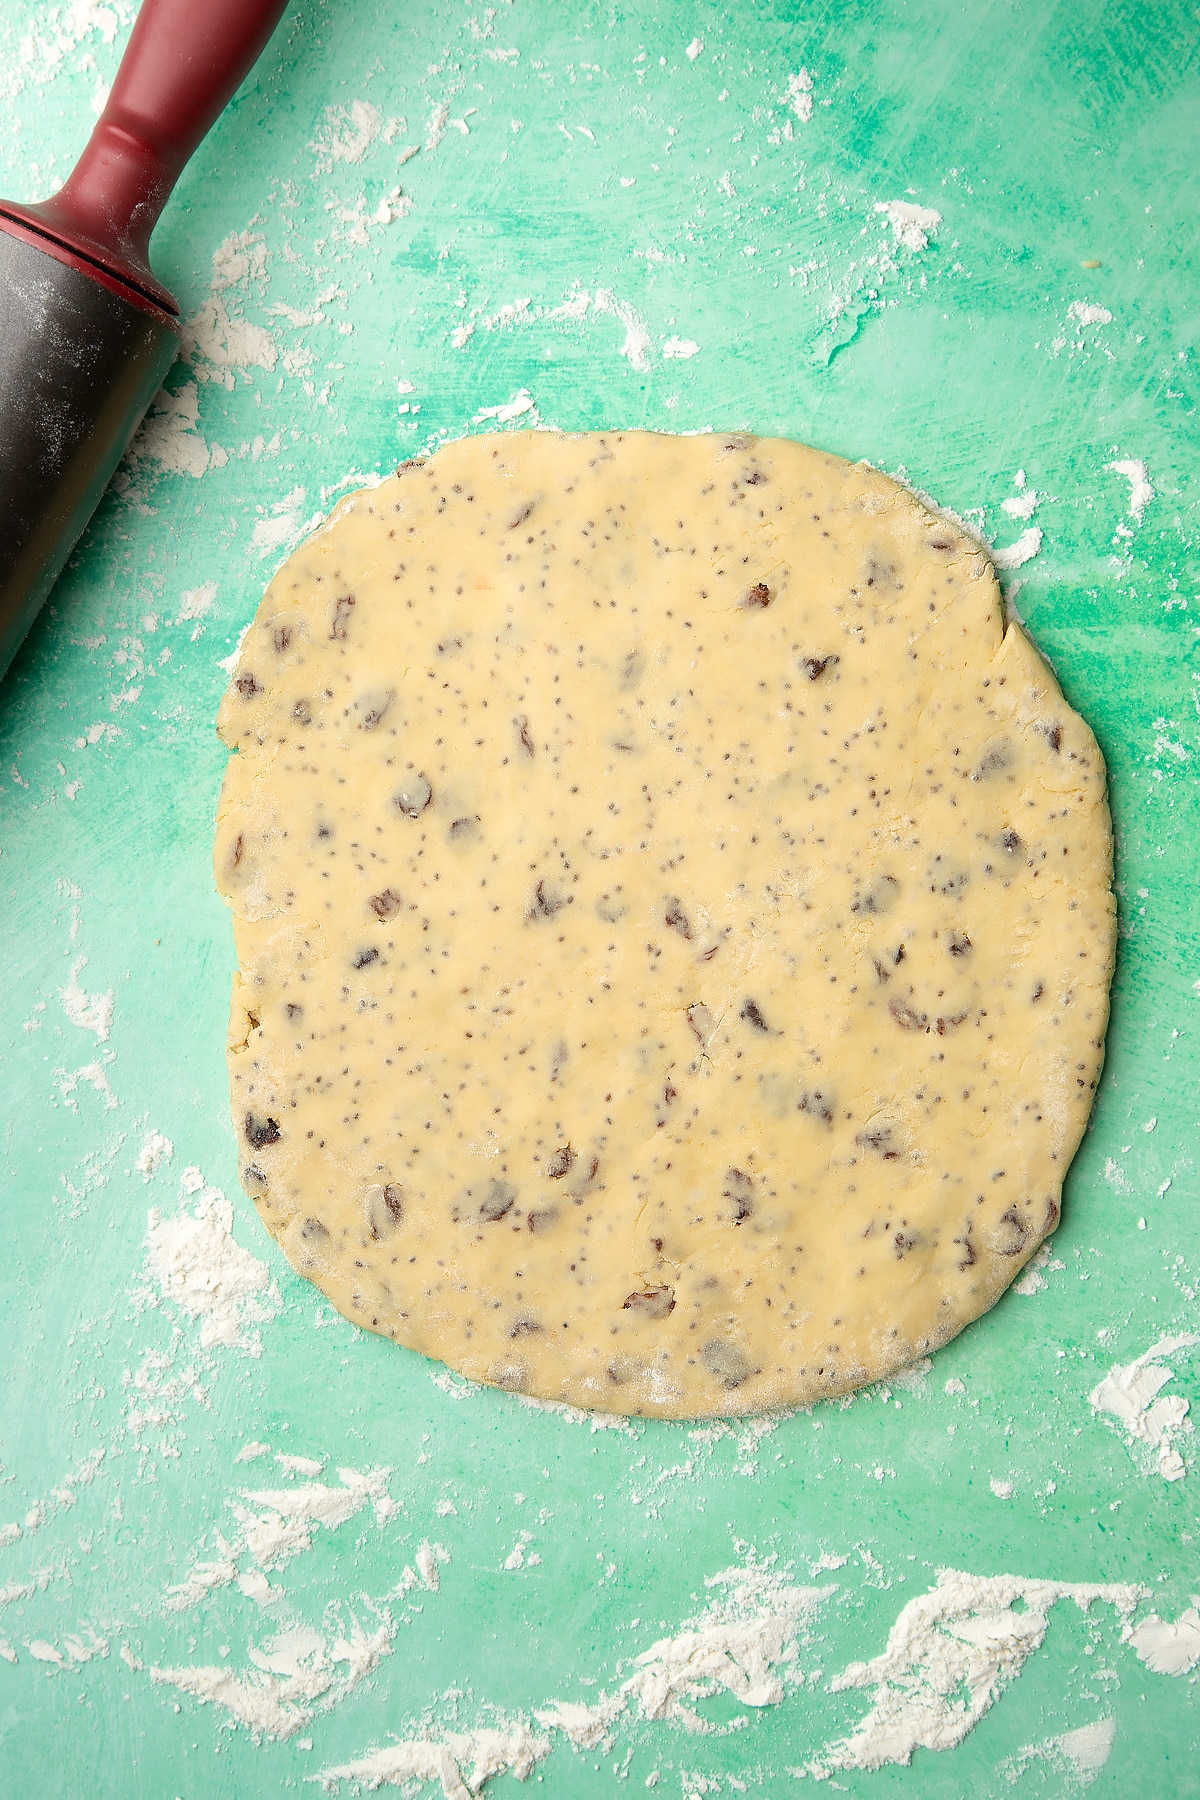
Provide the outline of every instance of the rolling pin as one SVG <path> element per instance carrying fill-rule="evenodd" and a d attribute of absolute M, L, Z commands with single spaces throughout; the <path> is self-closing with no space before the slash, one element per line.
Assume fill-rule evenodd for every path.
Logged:
<path fill-rule="evenodd" d="M 104 110 L 73 172 L 57 194 L 35 205 L 0 201 L 0 681 L 8 668 L 96 506 L 180 347 L 179 304 L 150 270 L 149 238 L 182 170 L 267 43 L 288 0 L 143 0 Z"/>

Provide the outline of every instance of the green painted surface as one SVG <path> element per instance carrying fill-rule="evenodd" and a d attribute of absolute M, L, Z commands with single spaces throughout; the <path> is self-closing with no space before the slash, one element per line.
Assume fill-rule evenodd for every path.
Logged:
<path fill-rule="evenodd" d="M 213 251 L 234 230 L 260 237 L 261 267 L 224 299 L 278 342 L 277 362 L 197 383 L 199 434 L 228 453 L 200 476 L 127 465 L 0 696 L 0 1041 L 4 1082 L 1 1517 L 24 1528 L 1 1552 L 0 1791 L 17 1797 L 274 1795 L 425 1722 L 461 1729 L 614 1686 L 633 1657 L 705 1604 L 704 1581 L 753 1545 L 808 1579 L 823 1552 L 845 1557 L 782 1704 L 752 1712 L 725 1695 L 699 1711 L 746 1727 L 716 1736 L 630 1716 L 607 1751 L 578 1755 L 559 1738 L 528 1791 L 575 1800 L 660 1778 L 662 1793 L 793 1792 L 792 1775 L 866 1715 L 870 1692 L 833 1690 L 840 1669 L 879 1653 L 900 1610 L 943 1568 L 1144 1585 L 1172 1620 L 1200 1587 L 1200 1469 L 1167 1484 L 1087 1404 L 1104 1370 L 1200 1323 L 1196 1156 L 1200 946 L 1195 232 L 1200 68 L 1195 14 L 1181 3 L 753 6 L 520 3 L 487 9 L 297 0 L 262 65 L 187 172 L 155 242 L 157 267 L 191 313 L 209 293 Z M 352 1329 L 285 1268 L 238 1190 L 222 1049 L 232 936 L 209 873 L 211 825 L 224 756 L 212 728 L 228 655 L 279 553 L 258 554 L 255 526 L 318 511 L 322 489 L 458 434 L 523 389 L 558 426 L 752 427 L 895 468 L 1007 544 L 1024 528 L 1000 511 L 1023 467 L 1045 537 L 1016 601 L 1108 757 L 1118 844 L 1121 941 L 1107 1069 L 1041 1293 L 1013 1295 L 938 1357 L 923 1386 L 786 1419 L 755 1447 L 662 1424 L 595 1433 L 490 1391 L 449 1396 L 420 1359 Z M 854 1796 L 1069 1795 L 1086 1783 L 1070 1762 L 1017 1753 L 1105 1717 L 1117 1735 L 1090 1791 L 1147 1800 L 1199 1793 L 1200 1701 L 1190 1679 L 1152 1673 L 1123 1643 L 1112 1608 L 1056 1606 L 1043 1645 L 959 1748 L 835 1779 Z M 355 1692 L 288 1742 L 263 1742 L 123 1660 L 235 1669 L 286 1625 L 366 1626 L 425 1537 L 450 1550 L 439 1589 L 393 1602 L 395 1650 Z M 9 3 L 0 22 L 0 191 L 37 198 L 65 171 L 128 31 L 128 10 Z M 231 1528 L 237 1488 L 288 1485 L 272 1459 L 234 1463 L 248 1439 L 343 1467 L 388 1466 L 399 1516 L 380 1527 L 366 1509 L 273 1577 L 286 1596 L 272 1613 L 229 1585 L 187 1612 L 163 1611 L 162 1595 Z M 257 1357 L 215 1346 L 169 1301 L 140 1299 L 148 1207 L 175 1216 L 189 1165 L 232 1197 L 237 1240 L 269 1263 L 282 1295 Z M 320 156 L 327 107 L 376 106 L 380 130 L 358 161 Z M 943 215 L 925 250 L 896 249 L 874 203 L 907 197 Z M 70 1023 L 59 993 L 84 955 L 80 985 L 115 998 L 109 1039 Z M 1155 493 L 1139 526 L 1128 514 L 1129 483 L 1105 464 L 1144 459 Z M 150 1129 L 173 1140 L 174 1158 L 147 1180 L 135 1160 Z M 1167 1394 L 1194 1395 L 1200 1356 L 1182 1348 Z M 182 592 L 218 585 L 207 616 L 177 624 Z M 812 120 L 788 110 L 788 79 L 812 72 Z M 99 1446 L 105 1458 L 68 1506 L 66 1478 Z M 388 224 L 371 217 L 398 184 L 413 206 Z M 504 1569 L 522 1530 L 541 1563 Z M 593 297 L 584 317 L 549 316 L 581 291 Z M 1071 318 L 1076 300 L 1111 312 L 1108 324 Z"/>

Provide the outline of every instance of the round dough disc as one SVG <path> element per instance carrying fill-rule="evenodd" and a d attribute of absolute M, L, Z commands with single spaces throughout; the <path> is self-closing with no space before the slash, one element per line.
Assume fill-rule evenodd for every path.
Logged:
<path fill-rule="evenodd" d="M 352 1320 L 485 1382 L 601 1410 L 695 1418 L 808 1402 L 883 1377 L 948 1340 L 993 1303 L 1058 1220 L 1061 1183 L 1086 1122 L 1100 1070 L 1114 942 L 1110 831 L 1101 754 L 1023 633 L 1004 619 L 994 575 L 978 544 L 884 475 L 792 443 L 739 436 L 515 433 L 468 438 L 347 499 L 277 573 L 244 640 L 218 726 L 231 749 L 215 845 L 218 885 L 234 911 L 238 960 L 228 1057 L 244 1184 L 286 1256 Z"/>

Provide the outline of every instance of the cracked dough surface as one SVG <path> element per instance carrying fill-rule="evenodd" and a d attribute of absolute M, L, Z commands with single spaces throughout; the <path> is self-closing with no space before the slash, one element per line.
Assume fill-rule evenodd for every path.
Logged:
<path fill-rule="evenodd" d="M 218 885 L 233 910 L 238 958 L 228 1055 L 243 1182 L 289 1260 L 353 1320 L 484 1381 L 601 1410 L 696 1418 L 806 1402 L 884 1376 L 949 1339 L 996 1300 L 1058 1219 L 1061 1182 L 1086 1123 L 1101 1066 L 1114 942 L 1110 829 L 1100 751 L 1018 626 L 1005 627 L 994 574 L 976 544 L 885 476 L 786 441 L 720 436 L 519 433 L 468 438 L 344 501 L 272 580 L 242 647 L 218 725 L 230 749 L 215 850 Z"/>

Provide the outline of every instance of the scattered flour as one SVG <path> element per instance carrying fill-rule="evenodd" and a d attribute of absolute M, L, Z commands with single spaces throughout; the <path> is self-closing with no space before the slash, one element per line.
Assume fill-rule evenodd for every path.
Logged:
<path fill-rule="evenodd" d="M 785 1695 L 785 1681 L 798 1682 L 797 1639 L 811 1613 L 836 1590 L 795 1587 L 772 1560 L 759 1562 L 751 1551 L 745 1566 L 725 1570 L 707 1580 L 705 1586 L 723 1593 L 673 1637 L 662 1639 L 633 1661 L 633 1672 L 616 1693 L 593 1702 L 555 1701 L 534 1715 L 543 1732 L 560 1732 L 581 1752 L 608 1745 L 613 1725 L 635 1702 L 643 1719 L 674 1721 L 693 1731 L 725 1730 L 698 1715 L 689 1703 L 724 1691 L 749 1708 L 779 1705 Z M 435 1731 L 430 1727 L 353 1761 L 324 1770 L 319 1778 L 329 1790 L 344 1780 L 373 1791 L 381 1786 L 440 1781 L 444 1800 L 469 1800 L 494 1776 L 508 1772 L 524 1780 L 552 1750 L 552 1738 L 537 1733 L 523 1717 L 490 1728 L 459 1732 Z"/>
<path fill-rule="evenodd" d="M 810 1615 L 834 1593 L 835 1587 L 795 1587 L 770 1561 L 724 1571 L 706 1579 L 706 1587 L 727 1590 L 727 1598 L 714 1602 L 705 1613 L 672 1638 L 661 1640 L 635 1659 L 636 1672 L 621 1690 L 637 1698 L 645 1718 L 678 1718 L 696 1730 L 712 1729 L 683 1701 L 724 1688 L 744 1705 L 756 1708 L 780 1704 L 785 1694 L 780 1668 L 794 1672 L 797 1636 Z"/>
<path fill-rule="evenodd" d="M 1106 1764 L 1116 1740 L 1116 1720 L 1111 1717 L 1104 1717 L 1055 1737 L 1042 1744 L 1027 1746 L 1001 1766 L 1001 1771 L 1012 1782 L 1018 1782 L 1033 1761 L 1043 1760 L 1089 1784 Z"/>
<path fill-rule="evenodd" d="M 449 1550 L 439 1543 L 433 1544 L 426 1540 L 420 1544 L 414 1559 L 421 1582 L 427 1591 L 438 1592 L 440 1587 L 440 1567 L 450 1563 L 451 1557 Z"/>
<path fill-rule="evenodd" d="M 1089 1397 L 1094 1410 L 1112 1415 L 1124 1428 L 1131 1448 L 1140 1444 L 1152 1451 L 1163 1479 L 1172 1482 L 1183 1479 L 1188 1470 L 1174 1443 L 1176 1436 L 1193 1428 L 1188 1417 L 1190 1402 L 1178 1394 L 1158 1398 L 1160 1389 L 1174 1378 L 1174 1371 L 1154 1359 L 1200 1343 L 1198 1335 L 1187 1333 L 1159 1340 L 1131 1364 L 1114 1366 Z"/>
<path fill-rule="evenodd" d="M 890 1633 L 886 1650 L 868 1663 L 854 1663 L 832 1682 L 833 1691 L 875 1686 L 875 1700 L 868 1714 L 851 1734 L 831 1747 L 812 1773 L 854 1769 L 875 1770 L 887 1764 L 908 1764 L 915 1749 L 948 1750 L 962 1742 L 1044 1639 L 1051 1606 L 1067 1598 L 1086 1611 L 1094 1601 L 1113 1605 L 1126 1622 L 1145 1590 L 1136 1586 L 1059 1583 L 1008 1576 L 980 1577 L 948 1569 L 939 1575 L 936 1588 L 905 1605 Z M 1019 1599 L 1024 1610 L 1013 1610 Z"/>
<path fill-rule="evenodd" d="M 907 201 L 875 202 L 874 213 L 885 216 L 893 231 L 895 244 L 917 253 L 927 248 L 929 236 L 942 222 L 942 215 L 935 210 Z"/>
<path fill-rule="evenodd" d="M 543 321 L 559 324 L 579 322 L 591 316 L 612 316 L 625 327 L 625 334 L 618 351 L 640 373 L 652 367 L 655 353 L 654 339 L 645 318 L 630 302 L 619 297 L 610 289 L 597 289 L 594 293 L 576 284 L 562 302 L 549 308 L 534 304 L 531 298 L 525 297 L 504 305 L 488 316 L 467 318 L 449 331 L 450 344 L 456 349 L 463 350 L 475 337 L 478 323 L 488 332 L 531 326 Z"/>
<path fill-rule="evenodd" d="M 1106 470 L 1122 475 L 1130 484 L 1130 496 L 1128 510 L 1136 525 L 1141 525 L 1146 507 L 1156 493 L 1150 482 L 1146 463 L 1138 458 L 1111 462 L 1105 465 Z"/>
<path fill-rule="evenodd" d="M 393 224 L 413 210 L 413 201 L 399 186 L 395 186 L 379 202 L 370 216 L 373 223 L 384 225 Z"/>
<path fill-rule="evenodd" d="M 77 1669 L 81 1663 L 89 1663 L 97 1656 L 108 1656 L 108 1638 L 99 1638 L 89 1626 L 85 1636 L 65 1636 L 60 1652 L 57 1643 L 49 1643 L 43 1638 L 31 1638 L 25 1647 L 36 1663 L 50 1663 L 54 1669 Z"/>
<path fill-rule="evenodd" d="M 244 318 L 242 311 L 243 300 L 252 282 L 265 289 L 268 273 L 269 252 L 262 235 L 249 231 L 229 234 L 213 254 L 209 293 L 183 328 L 183 357 L 191 363 L 200 382 L 217 381 L 232 391 L 238 372 L 245 378 L 255 367 L 273 373 L 279 359 L 279 347 L 270 331 Z M 217 466 L 228 457 L 223 451 Z"/>
<path fill-rule="evenodd" d="M 73 964 L 68 984 L 59 991 L 68 1020 L 77 1027 L 94 1032 L 100 1042 L 106 1042 L 110 1036 L 114 1006 L 114 990 L 103 994 L 86 992 L 79 983 L 79 974 L 87 966 L 88 958 L 80 955 Z"/>
<path fill-rule="evenodd" d="M 1013 544 L 1000 548 L 991 548 L 990 558 L 994 567 L 1001 572 L 1020 568 L 1039 553 L 1043 539 L 1041 527 L 1030 525 Z"/>
<path fill-rule="evenodd" d="M 457 1376 L 446 1368 L 432 1372 L 429 1376 L 430 1381 L 449 1397 L 456 1400 L 463 1400 L 484 1391 L 480 1385 Z"/>
<path fill-rule="evenodd" d="M 219 1344 L 261 1355 L 261 1338 L 250 1328 L 275 1316 L 280 1299 L 266 1265 L 238 1244 L 232 1236 L 233 1207 L 220 1190 L 201 1185 L 193 1213 L 183 1209 L 174 1219 L 163 1219 L 156 1207 L 149 1212 L 147 1233 L 149 1269 L 163 1296 L 182 1308 L 191 1319 L 200 1321 L 200 1343 L 205 1348 Z"/>
<path fill-rule="evenodd" d="M 170 1160 L 174 1154 L 174 1145 L 164 1134 L 156 1130 L 148 1134 L 137 1157 L 137 1166 L 147 1182 L 164 1163 Z"/>
<path fill-rule="evenodd" d="M 250 1504 L 229 1503 L 241 1525 L 243 1545 L 263 1570 L 282 1568 L 297 1555 L 311 1549 L 313 1532 L 318 1529 L 335 1530 L 370 1505 L 380 1528 L 398 1515 L 399 1508 L 388 1492 L 389 1469 L 376 1467 L 363 1471 L 339 1467 L 340 1488 L 314 1482 L 282 1490 L 242 1491 L 242 1499 Z"/>
<path fill-rule="evenodd" d="M 121 1104 L 109 1085 L 106 1068 L 101 1062 L 95 1061 L 74 1070 L 56 1069 L 54 1077 L 56 1087 L 67 1105 L 73 1110 L 79 1110 L 74 1096 L 81 1082 L 86 1082 L 103 1097 L 106 1111 L 117 1108 Z M 108 1059 L 112 1061 L 112 1053 L 108 1053 Z"/>
<path fill-rule="evenodd" d="M 611 290 L 601 289 L 595 293 L 593 304 L 596 312 L 615 316 L 625 327 L 625 336 L 620 352 L 636 371 L 645 372 L 650 368 L 652 360 L 652 339 L 646 322 L 640 313 L 628 302 L 617 298 Z"/>
<path fill-rule="evenodd" d="M 128 457 L 135 468 L 146 462 L 154 463 L 164 473 L 200 478 L 211 468 L 223 466 L 228 460 L 227 453 L 218 445 L 209 446 L 198 431 L 199 396 L 197 382 L 190 381 L 181 385 L 177 392 L 161 389 L 129 449 Z"/>
<path fill-rule="evenodd" d="M 316 173 L 329 174 L 337 162 L 359 164 L 378 137 L 383 127 L 383 116 L 379 107 L 364 99 L 354 99 L 348 107 L 334 106 L 326 109 L 323 130 L 310 146 L 316 156 Z"/>
<path fill-rule="evenodd" d="M 319 511 L 305 517 L 306 488 L 297 485 L 279 501 L 258 509 L 261 515 L 256 521 L 251 536 L 251 549 L 261 558 L 270 555 L 279 556 L 290 550 L 321 523 L 324 515 Z"/>
<path fill-rule="evenodd" d="M 665 359 L 687 360 L 693 357 L 699 353 L 701 346 L 696 341 L 676 336 L 671 336 L 664 341 L 662 348 L 662 354 Z"/>
<path fill-rule="evenodd" d="M 1073 301 L 1068 308 L 1068 318 L 1076 322 L 1082 327 L 1097 325 L 1106 325 L 1112 322 L 1113 314 L 1103 306 L 1081 301 Z"/>
<path fill-rule="evenodd" d="M 802 68 L 789 78 L 786 95 L 786 103 L 801 124 L 809 124 L 813 115 L 813 79 L 807 68 Z M 940 222 L 940 215 L 933 215 L 934 224 Z M 923 248 L 924 242 L 918 247 Z"/>
<path fill-rule="evenodd" d="M 4 1548 L 39 1531 L 57 1515 L 70 1510 L 78 1501 L 77 1489 L 91 1487 L 106 1457 L 105 1447 L 98 1446 L 84 1458 L 45 1499 L 38 1499 L 26 1510 L 23 1520 L 0 1524 L 0 1548 Z M 26 1597 L 10 1588 L 0 1591 L 0 1605 L 8 1604 L 11 1600 Z M 44 1580 L 40 1574 L 33 1577 L 40 1587 L 46 1585 L 50 1577 L 47 1570 Z"/>
<path fill-rule="evenodd" d="M 186 1611 L 217 1589 L 231 1585 L 237 1580 L 239 1571 L 232 1555 L 232 1546 L 217 1533 L 216 1541 L 219 1554 L 216 1558 L 194 1564 L 183 1582 L 168 1588 L 162 1602 L 165 1612 Z"/>
<path fill-rule="evenodd" d="M 1151 1615 L 1135 1628 L 1130 1618 L 1146 1590 L 1131 1584 L 1075 1584 L 1008 1576 L 980 1577 L 953 1570 L 942 1572 L 934 1589 L 903 1607 L 881 1656 L 848 1668 L 831 1683 L 834 1692 L 874 1686 L 874 1704 L 857 1728 L 801 1773 L 826 1779 L 838 1771 L 909 1763 L 914 1749 L 947 1750 L 962 1742 L 1044 1640 L 1051 1606 L 1069 1599 L 1085 1612 L 1096 1602 L 1116 1607 L 1124 1638 L 1155 1673 L 1184 1674 L 1200 1661 L 1200 1600 L 1173 1625 Z M 611 1748 L 614 1726 L 635 1702 L 643 1719 L 674 1721 L 693 1731 L 723 1730 L 697 1714 L 691 1702 L 724 1691 L 747 1707 L 776 1706 L 801 1678 L 796 1639 L 813 1611 L 836 1590 L 794 1587 L 772 1563 L 758 1563 L 752 1553 L 747 1567 L 726 1570 L 705 1583 L 728 1594 L 670 1638 L 662 1639 L 634 1660 L 631 1676 L 614 1692 L 591 1702 L 557 1700 L 534 1712 L 536 1723 L 546 1732 L 561 1732 L 581 1753 Z M 444 1795 L 474 1794 L 490 1774 L 517 1767 L 502 1760 L 482 1777 L 477 1767 L 464 1776 L 476 1735 L 425 1733 L 323 1773 L 327 1787 L 345 1778 L 370 1788 L 409 1781 L 443 1781 Z M 1019 1754 L 1011 1778 L 1033 1757 L 1047 1757 L 1088 1778 L 1103 1766 L 1114 1742 L 1111 1721 L 1102 1719 Z"/>
<path fill-rule="evenodd" d="M 698 36 L 693 38 L 686 48 L 685 53 L 690 61 L 694 62 L 702 53 L 704 49 L 704 40 Z"/>
<path fill-rule="evenodd" d="M 317 1459 L 299 1455 L 280 1452 L 275 1455 L 275 1461 L 285 1475 L 304 1475 L 310 1477 L 320 1476 L 324 1468 L 324 1459 Z M 238 1460 L 243 1460 L 244 1453 L 240 1453 Z"/>
<path fill-rule="evenodd" d="M 245 233 L 230 233 L 212 254 L 211 293 L 220 293 L 232 288 L 245 288 L 251 281 L 264 282 L 267 278 L 268 253 L 265 237 L 248 229 Z"/>
<path fill-rule="evenodd" d="M 1126 1640 L 1132 1645 L 1141 1661 L 1153 1672 L 1174 1677 L 1190 1672 L 1200 1661 L 1200 1597 L 1192 1595 L 1193 1605 L 1173 1623 L 1165 1621 L 1153 1613 L 1125 1634 Z"/>
<path fill-rule="evenodd" d="M 1026 1267 L 1021 1276 L 1013 1285 L 1013 1291 L 1025 1298 L 1047 1289 L 1046 1273 L 1063 1271 L 1066 1267 L 1062 1260 L 1054 1257 L 1052 1241 L 1047 1241 L 1041 1245 Z"/>
<path fill-rule="evenodd" d="M 240 1491 L 240 1499 L 226 1501 L 240 1528 L 230 1536 L 214 1532 L 216 1555 L 195 1560 L 182 1582 L 168 1587 L 161 1602 L 168 1613 L 187 1610 L 216 1590 L 235 1584 L 262 1606 L 278 1597 L 262 1571 L 280 1568 L 311 1548 L 315 1530 L 337 1530 L 371 1506 L 380 1529 L 398 1515 L 399 1509 L 388 1491 L 389 1470 L 376 1468 L 360 1471 L 345 1467 L 338 1471 L 341 1487 L 312 1483 L 284 1490 Z M 433 1559 L 433 1580 L 423 1585 L 437 1592 L 438 1565 L 450 1562 L 450 1554 L 442 1545 L 421 1546 Z M 249 1444 L 236 1460 L 252 1460 L 246 1453 L 265 1454 L 268 1447 Z M 258 1567 L 249 1571 L 239 1569 L 239 1560 L 248 1556 Z"/>
<path fill-rule="evenodd" d="M 640 1432 L 637 1424 L 628 1417 L 577 1408 L 567 1403 L 544 1400 L 534 1396 L 520 1395 L 519 1400 L 521 1405 L 531 1410 L 551 1413 L 573 1424 L 587 1424 L 593 1433 L 604 1430 L 617 1430 L 628 1436 L 639 1436 Z M 444 1389 L 455 1393 L 455 1397 L 463 1397 L 452 1389 Z M 437 1381 L 438 1385 L 445 1387 L 444 1383 Z"/>
<path fill-rule="evenodd" d="M 353 1762 L 323 1770 L 318 1778 L 329 1793 L 341 1780 L 353 1781 L 372 1792 L 386 1785 L 406 1788 L 412 1783 L 440 1782 L 444 1800 L 472 1800 L 492 1777 L 508 1773 L 524 1781 L 551 1751 L 551 1740 L 534 1732 L 522 1718 L 493 1728 L 408 1739 L 390 1745 Z"/>
<path fill-rule="evenodd" d="M 122 1422 L 140 1450 L 148 1450 L 147 1438 L 153 1433 L 157 1435 L 157 1447 L 163 1456 L 176 1457 L 180 1454 L 178 1438 L 173 1429 L 182 1425 L 188 1406 L 193 1403 L 207 1410 L 211 1408 L 208 1392 L 194 1363 L 178 1366 L 177 1359 L 184 1346 L 184 1333 L 176 1327 L 168 1348 L 146 1350 L 136 1370 L 125 1370 L 122 1383 L 128 1396 Z"/>
<path fill-rule="evenodd" d="M 474 417 L 477 422 L 493 419 L 500 423 L 510 423 L 519 418 L 528 418 L 532 415 L 531 422 L 537 423 L 537 409 L 535 400 L 526 388 L 522 388 L 510 401 L 491 407 L 480 409 Z"/>
<path fill-rule="evenodd" d="M 1061 1735 L 1057 1740 L 1057 1748 L 1079 1775 L 1095 1776 L 1107 1761 L 1115 1742 L 1116 1724 L 1114 1717 L 1106 1717 Z"/>
<path fill-rule="evenodd" d="M 436 150 L 444 140 L 450 116 L 449 102 L 440 102 L 433 105 L 427 129 L 425 148 L 428 153 Z"/>
<path fill-rule="evenodd" d="M 135 9 L 128 0 L 69 0 L 69 4 L 40 8 L 23 16 L 27 24 L 13 48 L 16 53 L 0 59 L 0 97 L 10 100 L 20 95 L 29 81 L 40 90 L 62 72 L 86 38 L 94 32 L 105 46 L 113 45 L 118 31 L 130 26 Z M 95 67 L 89 51 L 82 60 L 82 67 Z"/>
<path fill-rule="evenodd" d="M 199 621 L 209 613 L 215 601 L 218 591 L 218 582 L 208 581 L 195 588 L 186 590 L 181 594 L 179 609 L 176 619 L 176 624 Z"/>
<path fill-rule="evenodd" d="M 231 676 L 240 656 L 242 645 L 253 621 L 251 619 L 240 630 L 233 650 L 227 658 L 218 659 L 218 666 L 223 669 L 227 675 Z"/>
<path fill-rule="evenodd" d="M 320 499 L 322 506 L 326 505 L 336 495 L 342 494 L 347 489 L 358 490 L 377 487 L 383 483 L 384 475 L 355 469 L 351 471 L 334 483 L 322 486 L 320 490 Z"/>
<path fill-rule="evenodd" d="M 756 1708 L 777 1705 L 784 1699 L 783 1671 L 798 1679 L 796 1638 L 812 1613 L 834 1593 L 835 1587 L 795 1587 L 771 1559 L 760 1563 L 751 1557 L 746 1566 L 723 1571 L 706 1579 L 706 1587 L 727 1590 L 727 1598 L 715 1601 L 673 1637 L 659 1640 L 634 1660 L 634 1672 L 615 1693 L 589 1705 L 557 1701 L 534 1715 L 542 1726 L 562 1730 L 578 1749 L 590 1749 L 606 1739 L 613 1722 L 636 1700 L 643 1719 L 672 1719 L 699 1733 L 715 1729 L 686 1702 L 725 1690 L 745 1706 Z"/>
<path fill-rule="evenodd" d="M 235 373 L 244 373 L 253 367 L 274 372 L 280 351 L 273 336 L 265 327 L 252 323 L 237 313 L 231 315 L 224 300 L 211 293 L 183 328 L 183 355 L 196 369 L 201 380 L 220 379 L 227 388 L 233 388 Z"/>
<path fill-rule="evenodd" d="M 331 1640 L 304 1626 L 282 1632 L 263 1647 L 248 1650 L 252 1667 L 242 1675 L 222 1666 L 172 1668 L 152 1667 L 148 1672 L 153 1683 L 171 1685 L 203 1704 L 215 1703 L 258 1738 L 288 1739 L 309 1723 L 317 1710 L 327 1711 L 346 1697 L 392 1650 L 395 1627 L 389 1619 L 369 1634 L 353 1619 L 348 1634 Z"/>

